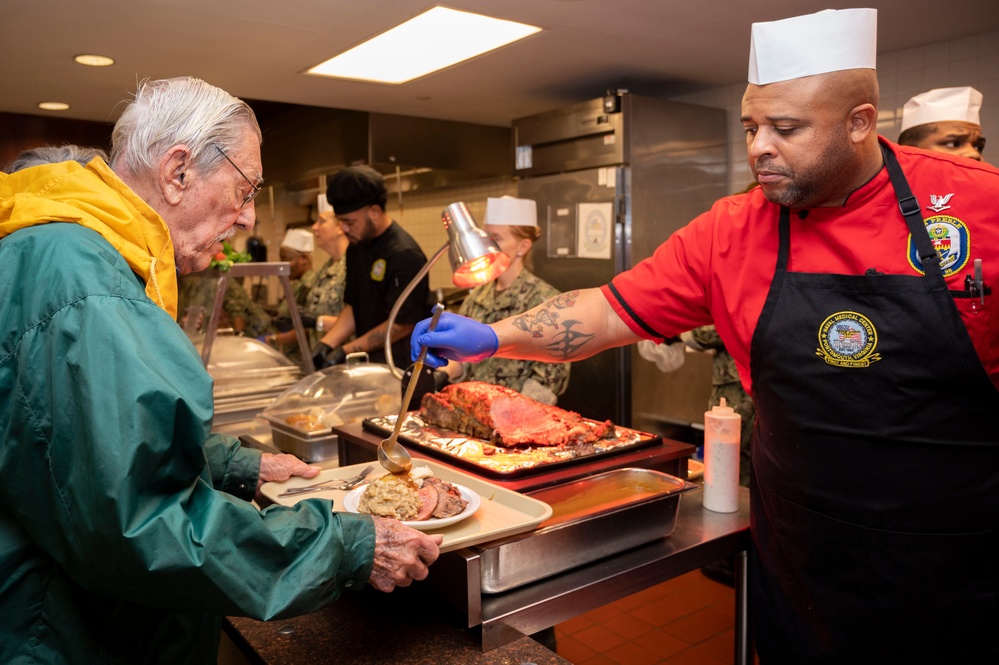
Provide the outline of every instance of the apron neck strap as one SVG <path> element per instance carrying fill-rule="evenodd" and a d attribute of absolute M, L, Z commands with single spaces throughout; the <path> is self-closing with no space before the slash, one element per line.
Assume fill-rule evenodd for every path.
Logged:
<path fill-rule="evenodd" d="M 917 199 L 913 194 L 893 152 L 887 146 L 879 143 L 891 183 L 895 192 L 899 207 L 907 225 L 912 239 L 916 246 L 921 264 L 926 274 L 934 273 L 941 274 L 940 267 L 940 257 L 930 241 Z"/>
<path fill-rule="evenodd" d="M 776 270 L 780 272 L 785 272 L 788 266 L 788 262 L 790 242 L 790 208 L 781 205 L 779 215 L 779 235 L 778 256 L 776 266 Z"/>

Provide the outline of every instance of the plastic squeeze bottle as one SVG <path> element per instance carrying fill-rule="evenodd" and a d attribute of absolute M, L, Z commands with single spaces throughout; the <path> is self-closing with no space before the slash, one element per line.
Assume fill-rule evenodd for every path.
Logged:
<path fill-rule="evenodd" d="M 703 507 L 716 512 L 736 512 L 739 507 L 739 478 L 741 423 L 741 416 L 726 404 L 725 398 L 721 398 L 720 404 L 705 412 L 704 423 L 705 440 L 704 459 Z"/>

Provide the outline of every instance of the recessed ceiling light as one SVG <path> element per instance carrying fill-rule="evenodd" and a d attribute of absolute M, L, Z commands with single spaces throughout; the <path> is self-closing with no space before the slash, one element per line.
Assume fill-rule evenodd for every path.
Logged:
<path fill-rule="evenodd" d="M 106 56 L 93 54 L 81 54 L 74 57 L 74 61 L 82 65 L 98 67 L 110 66 L 114 64 L 114 59 Z"/>
<path fill-rule="evenodd" d="M 540 31 L 539 27 L 441 7 L 436 7 L 396 27 L 306 71 L 307 74 L 397 84 L 406 82 L 476 56 Z"/>
<path fill-rule="evenodd" d="M 40 102 L 38 105 L 39 108 L 45 110 L 59 111 L 66 110 L 70 108 L 69 104 L 61 102 Z"/>

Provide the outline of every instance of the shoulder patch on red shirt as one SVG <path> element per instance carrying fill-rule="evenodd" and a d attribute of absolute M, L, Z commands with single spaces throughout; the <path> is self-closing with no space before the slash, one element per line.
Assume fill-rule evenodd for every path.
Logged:
<path fill-rule="evenodd" d="M 924 223 L 932 244 L 940 257 L 942 273 L 945 277 L 958 273 L 967 265 L 970 257 L 971 243 L 970 235 L 967 225 L 957 218 L 945 215 L 937 215 L 925 219 Z M 913 269 L 920 274 L 924 274 L 915 244 L 910 233 L 908 237 L 908 260 Z"/>

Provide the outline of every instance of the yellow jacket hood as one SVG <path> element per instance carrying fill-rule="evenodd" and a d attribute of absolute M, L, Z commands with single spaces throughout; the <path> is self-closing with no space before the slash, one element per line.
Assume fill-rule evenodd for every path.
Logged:
<path fill-rule="evenodd" d="M 85 167 L 73 161 L 33 167 L 9 175 L 0 173 L 0 239 L 22 228 L 53 222 L 76 223 L 99 233 L 121 254 L 132 270 L 144 280 L 148 297 L 176 319 L 177 313 L 177 283 L 174 250 L 168 227 L 160 215 L 141 199 L 98 156 Z"/>

